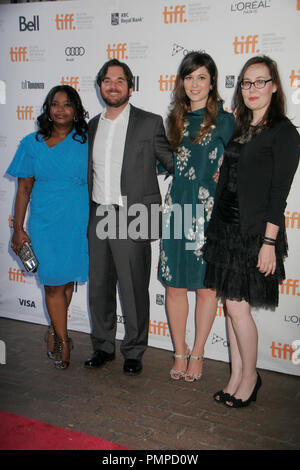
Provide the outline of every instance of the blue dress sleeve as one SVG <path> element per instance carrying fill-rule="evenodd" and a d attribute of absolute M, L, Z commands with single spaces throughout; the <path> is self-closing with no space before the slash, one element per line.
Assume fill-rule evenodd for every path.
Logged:
<path fill-rule="evenodd" d="M 13 159 L 6 172 L 8 174 L 15 177 L 23 178 L 30 177 L 34 177 L 33 154 L 29 140 L 27 136 L 21 140 L 21 141 Z"/>
<path fill-rule="evenodd" d="M 218 126 L 221 138 L 223 142 L 223 143 L 225 147 L 233 135 L 235 128 L 235 118 L 233 114 L 231 113 L 225 112 L 223 115 L 221 120 Z"/>

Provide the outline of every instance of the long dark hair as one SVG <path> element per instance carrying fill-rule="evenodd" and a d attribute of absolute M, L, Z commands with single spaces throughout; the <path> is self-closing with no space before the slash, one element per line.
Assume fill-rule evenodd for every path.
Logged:
<path fill-rule="evenodd" d="M 168 116 L 168 138 L 172 149 L 177 150 L 183 136 L 184 122 L 187 114 L 190 109 L 190 101 L 185 92 L 184 87 L 184 81 L 185 77 L 195 71 L 200 67 L 204 66 L 209 73 L 211 82 L 211 89 L 209 93 L 204 116 L 203 126 L 199 131 L 198 135 L 193 142 L 200 142 L 208 132 L 210 127 L 216 124 L 216 118 L 218 110 L 218 101 L 222 102 L 218 92 L 217 83 L 218 77 L 218 73 L 216 65 L 211 56 L 206 53 L 197 51 L 192 51 L 187 54 L 182 61 L 179 67 L 172 96 L 170 108 L 170 112 Z"/>
<path fill-rule="evenodd" d="M 276 62 L 269 57 L 264 55 L 259 56 L 255 56 L 251 58 L 246 62 L 241 71 L 236 89 L 233 98 L 233 106 L 236 118 L 236 130 L 235 134 L 238 135 L 248 130 L 252 119 L 252 111 L 246 107 L 243 98 L 240 84 L 247 70 L 251 65 L 260 64 L 267 66 L 273 84 L 277 85 L 277 90 L 272 95 L 270 104 L 266 112 L 261 121 L 261 124 L 266 126 L 271 127 L 286 117 L 286 101 L 281 82 Z"/>
<path fill-rule="evenodd" d="M 36 137 L 38 141 L 39 134 L 47 139 L 51 136 L 53 128 L 53 123 L 50 119 L 50 108 L 55 95 L 58 92 L 65 92 L 70 100 L 71 105 L 75 112 L 74 123 L 74 131 L 73 139 L 83 143 L 87 142 L 87 131 L 88 127 L 85 119 L 88 117 L 88 113 L 84 109 L 79 94 L 73 87 L 66 85 L 57 85 L 51 89 L 47 95 L 42 107 L 42 113 L 38 116 L 37 121 L 39 130 L 37 132 Z"/>

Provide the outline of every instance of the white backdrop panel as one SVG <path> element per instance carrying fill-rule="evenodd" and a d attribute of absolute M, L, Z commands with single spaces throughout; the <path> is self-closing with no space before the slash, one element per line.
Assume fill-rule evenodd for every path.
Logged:
<path fill-rule="evenodd" d="M 296 125 L 300 125 L 300 67 L 298 54 L 300 5 L 298 0 L 268 0 L 253 2 L 234 0 L 163 0 L 86 0 L 82 1 L 51 2 L 11 5 L 0 5 L 0 107 L 1 125 L 0 134 L 0 174 L 4 175 L 21 138 L 34 130 L 35 121 L 45 97 L 50 88 L 60 83 L 70 84 L 78 90 L 91 118 L 103 108 L 95 87 L 95 75 L 106 60 L 115 57 L 128 63 L 135 77 L 135 89 L 132 99 L 133 104 L 166 117 L 178 65 L 188 50 L 206 50 L 215 60 L 219 70 L 219 89 L 226 106 L 230 111 L 233 92 L 241 66 L 252 54 L 265 53 L 277 60 L 287 98 L 288 114 Z M 286 216 L 290 255 L 286 263 L 287 278 L 281 287 L 280 304 L 276 312 L 254 311 L 253 315 L 259 329 L 259 367 L 300 376 L 300 366 L 293 361 L 292 342 L 300 338 L 299 242 L 300 216 L 299 202 L 300 184 L 298 171 L 288 202 Z M 45 311 L 43 291 L 35 275 L 26 275 L 9 247 L 10 242 L 16 181 L 2 176 L 0 194 L 0 212 L 2 223 L 0 242 L 0 275 L 1 283 L 0 312 L 3 317 L 44 324 L 49 323 Z M 151 315 L 149 330 L 149 342 L 151 346 L 173 350 L 165 310 L 165 288 L 157 279 L 159 241 L 152 245 L 152 270 L 150 287 Z M 228 361 L 228 347 L 223 309 L 220 303 L 215 322 L 207 342 L 205 357 Z M 76 286 L 69 314 L 69 328 L 77 331 L 90 332 L 90 325 L 87 297 L 87 285 Z M 194 321 L 195 293 L 189 292 L 190 312 L 186 339 L 191 346 L 194 338 Z M 124 333 L 122 311 L 118 302 L 118 338 L 122 338 Z M 169 181 L 159 176 L 161 191 L 165 194 Z"/>

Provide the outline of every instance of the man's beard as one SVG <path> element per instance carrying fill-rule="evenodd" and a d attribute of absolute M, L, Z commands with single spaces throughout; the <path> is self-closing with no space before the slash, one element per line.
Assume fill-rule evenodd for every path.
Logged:
<path fill-rule="evenodd" d="M 116 101 L 112 101 L 107 97 L 102 95 L 102 98 L 105 103 L 111 107 L 116 107 L 116 108 L 121 106 L 129 101 L 130 96 L 129 91 L 126 96 L 124 96 L 118 100 Z"/>

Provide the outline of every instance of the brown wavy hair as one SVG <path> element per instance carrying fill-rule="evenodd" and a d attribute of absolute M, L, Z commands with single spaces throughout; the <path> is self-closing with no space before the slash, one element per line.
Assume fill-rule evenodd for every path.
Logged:
<path fill-rule="evenodd" d="M 267 56 L 262 55 L 260 56 L 255 56 L 249 59 L 244 65 L 241 71 L 233 98 L 233 106 L 236 119 L 236 130 L 235 135 L 240 135 L 249 129 L 253 115 L 251 110 L 247 108 L 244 102 L 242 94 L 242 90 L 240 85 L 247 70 L 251 65 L 260 64 L 267 66 L 273 83 L 277 86 L 277 91 L 273 93 L 270 104 L 264 116 L 263 116 L 260 124 L 269 127 L 271 127 L 286 117 L 286 101 L 282 86 L 281 80 L 279 74 L 277 64 L 274 60 Z"/>
<path fill-rule="evenodd" d="M 167 120 L 168 126 L 168 137 L 172 150 L 176 151 L 182 139 L 183 135 L 184 124 L 187 114 L 190 110 L 190 101 L 185 92 L 184 87 L 184 78 L 189 75 L 200 67 L 205 67 L 210 75 L 211 85 L 204 115 L 203 127 L 199 128 L 198 134 L 192 141 L 196 143 L 200 142 L 208 132 L 210 127 L 216 124 L 216 118 L 218 110 L 218 102 L 222 102 L 218 92 L 217 83 L 218 77 L 218 73 L 216 65 L 212 58 L 207 53 L 196 51 L 192 51 L 187 54 L 182 61 L 179 67 L 172 96 L 169 115 Z"/>

